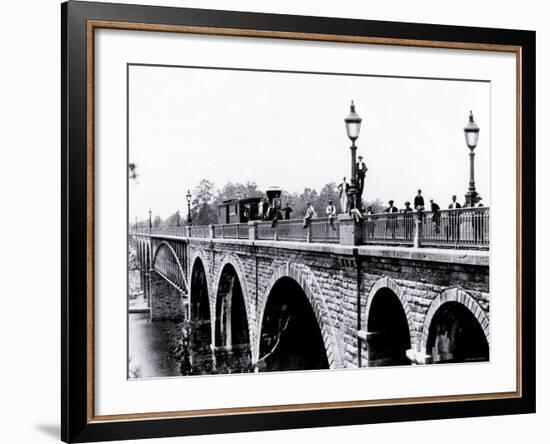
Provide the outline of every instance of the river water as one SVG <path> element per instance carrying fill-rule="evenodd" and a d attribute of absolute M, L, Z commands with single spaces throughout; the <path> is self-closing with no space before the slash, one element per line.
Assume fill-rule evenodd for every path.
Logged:
<path fill-rule="evenodd" d="M 181 376 L 179 369 L 179 363 L 170 356 L 170 349 L 172 342 L 172 335 L 177 329 L 176 324 L 171 321 L 160 321 L 150 322 L 148 313 L 129 313 L 129 345 L 128 349 L 129 355 L 128 373 L 130 378 L 164 377 L 173 376 Z"/>

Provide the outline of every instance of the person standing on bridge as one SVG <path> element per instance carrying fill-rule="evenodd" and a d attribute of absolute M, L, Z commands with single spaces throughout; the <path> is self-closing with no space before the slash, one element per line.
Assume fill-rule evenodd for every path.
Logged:
<path fill-rule="evenodd" d="M 316 212 L 311 202 L 307 203 L 306 213 L 303 222 L 303 229 L 308 228 L 313 218 L 317 217 L 317 216 Z"/>
<path fill-rule="evenodd" d="M 439 234 L 440 232 L 441 216 L 439 204 L 435 203 L 433 199 L 430 200 L 432 215 L 432 221 L 434 228 L 434 233 Z"/>
<path fill-rule="evenodd" d="M 273 201 L 273 207 L 272 207 L 270 212 L 270 216 L 272 223 L 271 227 L 274 228 L 277 226 L 279 220 L 282 219 L 281 204 L 280 199 L 278 198 L 274 198 Z"/>
<path fill-rule="evenodd" d="M 367 230 L 367 238 L 372 238 L 374 237 L 375 229 L 375 221 L 377 218 L 374 214 L 372 206 L 368 206 L 366 209 L 366 213 L 365 216 L 367 220 L 366 224 Z"/>
<path fill-rule="evenodd" d="M 425 206 L 424 198 L 423 198 L 421 189 L 418 189 L 417 194 L 414 199 L 414 209 L 417 211 L 423 211 Z"/>
<path fill-rule="evenodd" d="M 395 238 L 396 222 L 396 214 L 393 214 L 398 212 L 398 210 L 394 205 L 394 200 L 390 200 L 388 201 L 389 207 L 386 208 L 384 212 L 388 213 L 386 225 L 386 233 L 388 229 L 389 229 L 391 233 L 391 239 Z"/>
<path fill-rule="evenodd" d="M 270 215 L 269 212 L 270 208 L 270 204 L 268 200 L 266 199 L 264 199 L 262 204 L 263 208 L 263 219 L 267 221 L 268 220 Z"/>
<path fill-rule="evenodd" d="M 261 198 L 259 202 L 258 203 L 258 207 L 257 216 L 258 220 L 263 220 L 264 216 L 264 207 L 263 202 L 264 204 L 264 198 Z"/>
<path fill-rule="evenodd" d="M 458 242 L 460 239 L 460 212 L 451 211 L 449 215 L 449 226 L 447 227 L 446 234 L 447 241 L 449 241 L 449 236 L 453 242 Z M 457 202 L 457 196 L 453 194 L 452 201 L 448 207 L 449 210 L 453 210 L 460 209 L 461 207 L 460 203 Z"/>
<path fill-rule="evenodd" d="M 337 217 L 336 208 L 333 204 L 333 200 L 329 200 L 325 211 L 328 218 L 328 221 L 333 230 L 337 230 L 336 229 L 334 225 L 334 219 Z"/>
<path fill-rule="evenodd" d="M 405 239 L 409 241 L 413 239 L 413 228 L 414 224 L 413 215 L 413 209 L 410 205 L 409 201 L 404 202 L 405 207 L 402 211 L 404 214 L 404 223 Z"/>
<path fill-rule="evenodd" d="M 368 169 L 366 165 L 363 161 L 363 156 L 359 155 L 358 157 L 359 161 L 357 163 L 357 172 L 358 194 L 358 199 L 361 200 L 363 192 L 366 173 Z"/>
<path fill-rule="evenodd" d="M 348 202 L 347 193 L 349 189 L 350 186 L 346 179 L 346 177 L 343 177 L 343 181 L 339 184 L 337 188 L 339 192 L 340 208 L 340 212 L 343 213 L 347 213 L 349 209 L 348 206 Z"/>
<path fill-rule="evenodd" d="M 289 220 L 290 219 L 290 215 L 292 212 L 293 211 L 291 207 L 290 207 L 288 202 L 286 202 L 285 206 L 282 210 L 284 213 L 284 218 L 285 220 Z"/>

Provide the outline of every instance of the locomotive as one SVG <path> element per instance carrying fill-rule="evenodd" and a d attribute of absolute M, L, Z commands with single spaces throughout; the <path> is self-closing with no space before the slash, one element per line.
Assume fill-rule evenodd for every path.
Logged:
<path fill-rule="evenodd" d="M 281 207 L 281 198 L 282 190 L 280 187 L 272 186 L 265 191 L 266 198 L 258 197 L 246 197 L 242 198 L 238 197 L 226 200 L 218 205 L 218 224 L 243 223 L 255 220 L 271 220 L 276 215 L 280 213 Z"/>

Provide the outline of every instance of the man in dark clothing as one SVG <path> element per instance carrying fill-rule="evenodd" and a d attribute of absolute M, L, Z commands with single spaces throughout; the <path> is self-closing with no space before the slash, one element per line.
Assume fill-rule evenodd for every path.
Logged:
<path fill-rule="evenodd" d="M 284 214 L 284 218 L 285 220 L 289 220 L 290 219 L 290 215 L 292 212 L 293 211 L 291 207 L 290 208 L 288 201 L 285 206 L 282 210 Z"/>
<path fill-rule="evenodd" d="M 398 212 L 398 210 L 394 205 L 393 206 L 394 202 L 393 200 L 388 200 L 389 207 L 386 208 L 384 212 L 388 213 L 388 217 L 386 227 L 386 232 L 390 230 L 392 239 L 395 238 L 396 220 L 396 214 L 393 214 Z"/>
<path fill-rule="evenodd" d="M 270 218 L 272 222 L 272 228 L 275 228 L 277 225 L 279 220 L 282 219 L 281 207 L 281 203 L 279 198 L 274 198 L 273 201 L 273 205 L 270 212 Z"/>
<path fill-rule="evenodd" d="M 439 204 L 435 203 L 433 199 L 430 200 L 432 215 L 432 221 L 434 228 L 434 232 L 439 235 L 440 231 L 441 216 Z"/>
<path fill-rule="evenodd" d="M 457 196 L 455 195 L 453 195 L 451 204 L 449 204 L 448 208 L 451 209 L 460 209 L 461 207 L 460 203 L 457 202 Z"/>
<path fill-rule="evenodd" d="M 405 240 L 413 240 L 413 225 L 414 227 L 413 211 L 414 211 L 412 207 L 410 207 L 410 203 L 408 200 L 404 203 L 405 207 L 402 211 L 404 214 L 404 222 Z"/>
<path fill-rule="evenodd" d="M 417 196 L 415 196 L 414 201 L 414 209 L 418 211 L 420 211 L 424 210 L 424 205 L 425 205 L 423 196 L 422 195 L 422 190 L 418 189 Z"/>
<path fill-rule="evenodd" d="M 447 228 L 447 242 L 450 236 L 452 241 L 457 242 L 460 240 L 460 212 L 449 212 L 449 225 Z M 448 207 L 451 210 L 456 209 L 460 209 L 461 205 L 455 200 L 457 199 L 456 195 L 452 195 L 452 201 Z"/>
<path fill-rule="evenodd" d="M 389 207 L 386 208 L 384 212 L 389 213 L 393 213 L 398 212 L 398 210 L 395 206 L 394 208 L 394 201 L 392 200 L 390 200 L 388 201 Z"/>
<path fill-rule="evenodd" d="M 357 174 L 358 192 L 358 196 L 359 200 L 361 200 L 364 187 L 364 184 L 366 173 L 368 169 L 366 165 L 363 161 L 363 156 L 359 155 L 361 156 L 358 156 L 359 161 L 357 163 Z"/>

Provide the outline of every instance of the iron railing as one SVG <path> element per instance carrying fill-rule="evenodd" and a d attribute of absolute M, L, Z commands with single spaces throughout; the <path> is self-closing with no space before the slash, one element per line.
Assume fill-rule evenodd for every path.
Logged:
<path fill-rule="evenodd" d="M 435 212 L 427 211 L 422 213 L 421 218 L 421 241 L 423 246 L 446 247 L 452 247 L 456 248 L 463 247 L 470 248 L 475 247 L 479 248 L 484 247 L 488 247 L 490 242 L 489 208 L 485 207 L 477 207 L 473 208 L 468 208 L 448 210 L 442 210 Z"/>
<path fill-rule="evenodd" d="M 307 230 L 304 229 L 303 224 L 303 220 L 297 219 L 292 219 L 290 220 L 282 220 L 278 222 L 277 231 L 278 239 L 284 241 L 303 242 L 307 242 L 307 237 L 308 235 Z"/>
<path fill-rule="evenodd" d="M 384 213 L 365 215 L 360 224 L 356 225 L 354 229 L 361 229 L 362 244 L 369 244 L 403 246 L 418 246 L 448 248 L 489 248 L 490 240 L 490 209 L 485 207 L 433 211 Z M 129 231 L 133 235 L 163 235 L 179 237 L 266 240 L 301 242 L 340 243 L 340 223 L 339 219 L 314 218 L 304 227 L 303 219 L 280 220 L 275 223 L 268 221 L 256 221 L 252 224 L 246 223 L 238 223 L 201 226 L 146 228 L 134 228 Z"/>
<path fill-rule="evenodd" d="M 214 225 L 213 233 L 215 238 L 234 239 L 249 239 L 249 232 L 248 223 L 232 223 L 230 224 L 222 224 Z"/>
<path fill-rule="evenodd" d="M 190 226 L 188 227 L 189 231 L 189 237 L 196 238 L 209 238 L 210 236 L 210 226 Z"/>
<path fill-rule="evenodd" d="M 256 231 L 256 238 L 259 240 L 274 240 L 275 238 L 275 228 L 271 225 L 273 225 L 272 222 L 267 221 L 265 222 L 257 222 Z"/>
<path fill-rule="evenodd" d="M 416 214 L 411 211 L 407 213 L 386 213 L 366 215 L 363 221 L 363 243 L 370 244 L 413 245 L 415 233 L 415 222 Z"/>
<path fill-rule="evenodd" d="M 338 219 L 334 217 L 331 222 L 328 218 L 318 218 L 316 219 L 312 219 L 310 223 L 310 238 L 311 242 L 318 242 L 339 243 L 340 239 L 340 225 Z"/>
<path fill-rule="evenodd" d="M 187 237 L 187 227 L 183 227 L 179 226 L 181 227 L 170 227 L 152 228 L 151 230 L 151 234 L 166 235 L 178 237 Z"/>

